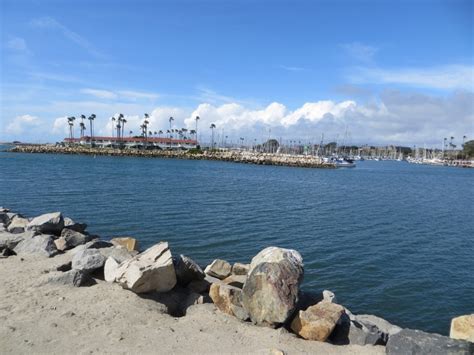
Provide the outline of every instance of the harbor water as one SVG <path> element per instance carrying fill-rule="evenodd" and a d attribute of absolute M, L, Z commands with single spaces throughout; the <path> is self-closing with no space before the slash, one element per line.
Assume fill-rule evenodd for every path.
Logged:
<path fill-rule="evenodd" d="M 144 248 L 162 240 L 169 241 L 173 253 L 184 253 L 204 265 L 216 258 L 247 263 L 262 248 L 273 245 L 296 249 L 303 255 L 305 266 L 303 289 L 312 291 L 333 290 L 340 302 L 356 314 L 365 313 L 378 315 L 399 326 L 420 329 L 447 335 L 451 317 L 474 312 L 474 170 L 457 168 L 417 165 L 393 161 L 363 161 L 352 169 L 313 169 L 249 165 L 223 162 L 144 158 L 10 153 L 3 151 L 0 155 L 0 205 L 31 216 L 53 211 L 60 211 L 78 221 L 88 223 L 90 232 L 102 236 L 134 236 Z"/>

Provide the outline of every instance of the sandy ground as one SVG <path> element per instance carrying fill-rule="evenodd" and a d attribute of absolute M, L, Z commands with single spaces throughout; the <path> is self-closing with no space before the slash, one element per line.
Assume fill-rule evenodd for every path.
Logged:
<path fill-rule="evenodd" d="M 143 298 L 114 284 L 98 280 L 94 286 L 79 288 L 59 285 L 43 284 L 48 275 L 45 271 L 70 259 L 70 255 L 64 254 L 51 259 L 27 257 L 22 261 L 16 256 L 0 260 L 0 353 L 5 354 L 47 353 L 52 354 L 90 353 L 139 354 L 272 354 L 272 349 L 278 349 L 290 354 L 385 354 L 384 347 L 364 346 L 335 346 L 325 343 L 302 340 L 284 331 L 254 326 L 223 314 L 210 304 L 192 306 L 185 317 L 175 318 L 165 313 L 167 307 L 155 301 Z"/>

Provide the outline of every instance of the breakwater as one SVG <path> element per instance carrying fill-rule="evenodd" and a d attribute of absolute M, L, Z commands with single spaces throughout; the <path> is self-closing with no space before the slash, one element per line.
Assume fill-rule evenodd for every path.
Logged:
<path fill-rule="evenodd" d="M 197 151 L 175 150 L 151 150 L 129 149 L 99 148 L 80 146 L 76 146 L 70 147 L 66 146 L 44 145 L 18 145 L 9 150 L 12 152 L 46 154 L 66 154 L 87 155 L 145 157 L 165 158 L 199 160 L 211 160 L 250 164 L 314 168 L 336 168 L 334 164 L 323 162 L 320 158 L 315 156 L 295 155 L 266 153 L 245 151 Z"/>
<path fill-rule="evenodd" d="M 451 338 L 415 330 L 401 328 L 373 315 L 355 315 L 337 301 L 334 293 L 326 290 L 319 294 L 304 293 L 299 288 L 304 272 L 303 258 L 297 250 L 267 247 L 254 256 L 249 264 L 216 259 L 203 268 L 188 256 L 173 254 L 167 242 L 160 242 L 143 251 L 134 238 L 124 237 L 105 240 L 87 232 L 87 226 L 57 212 L 49 213 L 32 218 L 0 208 L 0 262 L 17 267 L 10 270 L 18 270 L 26 266 L 30 273 L 44 268 L 25 294 L 46 296 L 36 302 L 55 301 L 47 307 L 41 307 L 42 317 L 57 321 L 64 319 L 62 326 L 68 328 L 73 323 L 76 330 L 91 318 L 75 314 L 95 306 L 95 302 L 79 302 L 84 308 L 68 301 L 78 293 L 83 301 L 86 294 L 96 301 L 98 292 L 109 304 L 99 312 L 108 319 L 122 316 L 132 306 L 132 313 L 147 314 L 147 319 L 154 316 L 152 310 L 169 314 L 177 318 L 199 316 L 217 320 L 220 314 L 226 314 L 225 323 L 233 322 L 234 326 L 247 323 L 248 333 L 259 332 L 258 327 L 278 328 L 272 335 L 289 335 L 281 345 L 298 340 L 295 347 L 275 353 L 282 354 L 305 346 L 306 341 L 315 344 L 362 346 L 361 353 L 372 352 L 394 354 L 418 353 L 469 354 L 473 352 L 474 327 L 472 322 L 474 314 L 454 318 L 451 325 Z M 2 299 L 12 311 L 7 322 L 15 324 L 6 330 L 25 336 L 20 322 L 14 323 L 19 302 L 18 295 L 32 281 L 27 279 L 28 272 L 2 273 L 2 278 L 12 275 L 2 292 L 8 291 L 10 286 L 16 288 L 14 293 L 1 294 Z M 158 326 L 168 321 L 165 317 L 156 324 L 148 323 L 146 329 L 152 329 L 155 337 L 163 333 L 168 338 L 167 332 Z M 21 316 L 38 313 L 38 308 L 27 297 Z M 127 320 L 127 327 L 135 328 L 144 322 L 142 318 L 134 321 Z M 193 327 L 189 329 L 179 329 L 175 332 L 185 331 L 190 336 L 203 331 Z M 58 318 L 56 309 L 66 310 L 75 307 Z M 138 297 L 152 301 L 144 305 L 137 302 Z M 326 348 L 322 353 L 337 353 L 336 348 Z M 42 341 L 41 331 L 37 333 L 34 342 Z M 115 308 L 111 303 L 118 298 L 122 301 Z M 223 339 L 233 339 L 232 330 Z M 313 353 L 319 352 L 314 348 L 304 352 Z M 104 297 L 112 291 L 115 297 Z M 101 325 L 94 321 L 94 329 Z M 53 328 L 63 329 L 54 323 Z M 86 290 L 74 291 L 84 286 Z M 9 302 L 14 302 L 15 307 L 10 307 Z M 121 334 L 117 341 L 124 340 Z M 39 353 L 44 348 L 35 348 Z M 57 332 L 52 330 L 48 337 Z M 83 336 L 91 336 L 85 331 Z"/>

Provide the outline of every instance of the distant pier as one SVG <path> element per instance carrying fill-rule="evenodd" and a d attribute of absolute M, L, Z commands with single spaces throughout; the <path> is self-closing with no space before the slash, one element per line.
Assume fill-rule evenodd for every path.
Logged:
<path fill-rule="evenodd" d="M 320 157 L 309 155 L 295 155 L 272 153 L 267 153 L 244 151 L 212 151 L 190 150 L 155 150 L 104 148 L 83 146 L 67 146 L 45 145 L 18 145 L 9 150 L 12 152 L 27 153 L 50 154 L 96 155 L 105 156 L 155 157 L 160 158 L 168 158 L 198 160 L 211 160 L 263 165 L 268 165 L 311 168 L 336 168 L 335 164 L 324 162 Z"/>

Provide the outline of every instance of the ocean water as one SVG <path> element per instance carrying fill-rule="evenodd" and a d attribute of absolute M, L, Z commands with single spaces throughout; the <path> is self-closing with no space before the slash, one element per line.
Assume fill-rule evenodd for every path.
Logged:
<path fill-rule="evenodd" d="M 89 231 L 103 237 L 135 236 L 144 248 L 162 240 L 169 241 L 173 253 L 184 253 L 204 265 L 216 258 L 222 258 L 234 262 L 247 262 L 264 247 L 273 245 L 296 249 L 303 255 L 305 266 L 303 289 L 313 291 L 332 290 L 340 301 L 354 313 L 376 314 L 400 326 L 447 334 L 451 317 L 474 312 L 474 170 L 414 165 L 402 162 L 360 162 L 355 169 L 329 170 L 247 165 L 222 162 L 123 157 L 104 157 L 24 154 L 0 152 L 0 204 L 30 216 L 58 210 L 78 221 L 89 223 Z"/>

